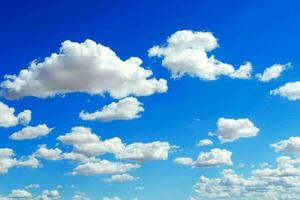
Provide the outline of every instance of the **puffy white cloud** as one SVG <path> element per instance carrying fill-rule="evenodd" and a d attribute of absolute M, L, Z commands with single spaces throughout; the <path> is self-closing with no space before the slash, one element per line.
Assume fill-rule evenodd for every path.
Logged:
<path fill-rule="evenodd" d="M 24 140 L 33 139 L 45 136 L 49 134 L 53 128 L 49 128 L 46 124 L 40 124 L 40 125 L 33 127 L 34 126 L 29 126 L 25 127 L 19 131 L 16 132 L 12 134 L 9 138 L 9 139 L 16 140 Z"/>
<path fill-rule="evenodd" d="M 82 175 L 87 176 L 103 174 L 118 174 L 127 172 L 128 170 L 135 169 L 140 167 L 141 166 L 137 164 L 125 163 L 117 162 L 113 162 L 106 160 L 98 160 L 100 161 L 96 161 L 84 163 L 77 166 L 70 174 L 73 175 Z"/>
<path fill-rule="evenodd" d="M 17 115 L 16 117 L 15 114 L 15 109 L 4 104 L 5 103 L 0 102 L 0 127 L 4 127 L 6 128 L 18 125 L 19 124 L 28 124 L 31 120 L 31 111 L 29 110 L 25 110 Z"/>
<path fill-rule="evenodd" d="M 269 199 L 280 200 L 290 200 L 299 199 L 300 185 L 300 175 L 299 160 L 294 160 L 289 157 L 279 157 L 277 160 L 277 168 L 266 168 L 253 170 L 250 177 L 245 177 L 245 176 L 236 174 L 233 170 L 223 170 L 220 178 L 209 178 L 201 175 L 199 182 L 194 185 L 196 195 L 192 198 L 197 199 L 241 199 L 250 200 L 254 199 L 261 200 Z"/>
<path fill-rule="evenodd" d="M 62 151 L 58 148 L 50 149 L 46 147 L 48 146 L 44 145 L 41 145 L 37 151 L 36 150 L 35 154 L 37 157 L 41 157 L 48 160 L 60 160 L 62 156 Z"/>
<path fill-rule="evenodd" d="M 300 81 L 295 81 L 297 82 L 289 82 L 278 88 L 270 91 L 270 94 L 273 95 L 279 95 L 283 97 L 293 101 L 295 100 L 299 100 L 300 98 Z"/>
<path fill-rule="evenodd" d="M 250 79 L 251 77 L 251 75 L 253 67 L 251 63 L 249 62 L 244 63 L 246 64 L 241 65 L 239 69 L 235 70 L 231 75 L 230 73 L 230 77 L 240 79 Z"/>
<path fill-rule="evenodd" d="M 213 145 L 213 142 L 211 140 L 207 139 L 202 139 L 204 140 L 200 140 L 197 144 L 197 146 L 201 147 L 202 146 L 206 146 Z"/>
<path fill-rule="evenodd" d="M 102 200 L 122 200 L 118 197 L 113 197 L 111 198 L 107 197 L 103 197 Z"/>
<path fill-rule="evenodd" d="M 84 127 L 73 127 L 70 133 L 64 135 L 60 135 L 57 139 L 66 144 L 72 145 L 75 153 L 82 154 L 89 157 L 92 156 L 96 156 L 108 153 L 114 154 L 117 159 L 129 160 L 131 161 L 144 162 L 154 160 L 166 160 L 171 149 L 171 145 L 167 142 L 163 142 L 157 141 L 149 143 L 133 143 L 128 145 L 124 144 L 120 138 L 116 137 L 102 141 L 99 136 L 91 132 L 91 129 Z"/>
<path fill-rule="evenodd" d="M 251 77 L 251 71 L 252 67 L 248 64 L 240 66 L 242 67 L 236 71 L 231 64 L 224 63 L 216 59 L 214 55 L 208 56 L 208 52 L 210 52 L 219 46 L 216 38 L 209 32 L 194 32 L 190 30 L 181 30 L 172 34 L 167 40 L 167 44 L 163 46 L 154 46 L 148 50 L 148 55 L 151 57 L 157 56 L 158 57 L 163 57 L 162 64 L 166 68 L 171 71 L 173 77 L 180 77 L 186 74 L 191 76 L 195 76 L 203 80 L 216 80 L 219 76 L 223 75 L 228 76 L 235 78 L 247 79 Z"/>
<path fill-rule="evenodd" d="M 141 103 L 135 98 L 131 97 L 127 97 L 127 98 L 122 99 L 117 102 L 114 102 L 110 104 L 103 107 L 101 111 L 97 111 L 93 113 L 89 113 L 82 111 L 81 110 L 80 117 L 81 119 L 86 120 L 99 120 L 103 121 L 124 120 L 129 120 L 133 119 L 138 118 L 140 117 L 139 113 L 144 111 L 144 108 L 143 108 Z"/>
<path fill-rule="evenodd" d="M 215 133 L 210 133 L 210 135 L 216 135 L 221 142 L 224 143 L 228 142 L 232 142 L 238 139 L 243 138 L 253 137 L 256 136 L 259 130 L 248 118 L 240 119 L 231 119 L 219 118 L 217 122 L 217 129 Z"/>
<path fill-rule="evenodd" d="M 26 189 L 38 188 L 41 186 L 38 184 L 28 184 L 30 185 L 26 185 L 25 188 Z"/>
<path fill-rule="evenodd" d="M 259 80 L 263 82 L 267 82 L 273 79 L 280 77 L 281 73 L 289 68 L 291 65 L 292 64 L 288 63 L 284 65 L 280 64 L 275 64 L 265 69 L 263 73 L 261 75 L 260 73 L 255 75 Z"/>
<path fill-rule="evenodd" d="M 189 165 L 193 167 L 201 167 L 199 168 L 206 167 L 213 167 L 227 165 L 229 166 L 232 165 L 232 161 L 231 159 L 232 153 L 229 151 L 225 149 L 221 149 L 215 148 L 207 152 L 201 152 L 198 156 L 198 157 L 194 162 L 191 158 L 187 157 L 179 157 L 174 160 L 175 163 L 183 165 Z"/>
<path fill-rule="evenodd" d="M 72 196 L 72 200 L 90 200 L 89 196 L 88 198 L 85 193 L 77 193 L 79 194 L 74 194 L 76 195 Z"/>
<path fill-rule="evenodd" d="M 41 62 L 33 61 L 27 68 L 20 71 L 18 75 L 6 75 L 5 80 L 1 83 L 2 93 L 6 98 L 13 99 L 17 99 L 26 96 L 32 96 L 42 98 L 51 97 L 60 94 L 64 94 L 76 92 L 82 92 L 90 94 L 102 95 L 108 93 L 115 98 L 122 98 L 130 95 L 139 96 L 146 96 L 151 95 L 156 92 L 167 92 L 167 80 L 151 78 L 152 74 L 152 70 L 147 70 L 140 66 L 142 64 L 142 60 L 136 57 L 132 57 L 124 61 L 119 58 L 111 49 L 88 39 L 81 43 L 73 42 L 68 40 L 63 42 L 61 47 L 59 53 L 52 53 L 51 56 L 47 57 Z"/>
<path fill-rule="evenodd" d="M 59 191 L 55 190 L 44 190 L 41 195 L 40 195 L 34 198 L 37 200 L 56 200 L 61 199 L 61 197 Z"/>
<path fill-rule="evenodd" d="M 15 190 L 12 190 L 10 195 L 8 196 L 12 199 L 30 199 L 32 198 L 32 194 L 29 192 L 25 190 L 17 189 L 13 189 Z"/>
<path fill-rule="evenodd" d="M 139 177 L 135 177 L 131 175 L 126 173 L 127 174 L 122 174 L 112 175 L 108 180 L 107 178 L 106 182 L 121 182 L 130 181 L 134 181 L 139 179 Z"/>
<path fill-rule="evenodd" d="M 277 152 L 300 155 L 300 137 L 290 137 L 290 138 L 286 140 L 282 140 L 276 143 L 270 145 L 275 149 L 276 153 Z"/>
<path fill-rule="evenodd" d="M 12 168 L 13 167 L 27 167 L 36 168 L 40 165 L 39 164 L 38 160 L 33 157 L 18 159 L 15 158 L 15 155 L 13 150 L 9 148 L 0 148 L 0 174 L 4 174 L 8 172 L 8 170 Z"/>

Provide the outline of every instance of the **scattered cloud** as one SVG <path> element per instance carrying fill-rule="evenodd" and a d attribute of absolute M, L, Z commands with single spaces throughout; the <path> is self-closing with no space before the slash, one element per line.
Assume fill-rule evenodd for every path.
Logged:
<path fill-rule="evenodd" d="M 278 88 L 270 91 L 270 94 L 273 95 L 278 95 L 288 99 L 289 100 L 293 101 L 295 100 L 299 100 L 300 98 L 300 81 L 295 81 L 297 82 L 289 82 Z"/>
<path fill-rule="evenodd" d="M 49 134 L 53 129 L 54 128 L 49 128 L 46 124 L 42 124 L 34 127 L 33 126 L 29 126 L 25 127 L 19 131 L 16 132 L 12 134 L 9 138 L 9 139 L 14 140 L 26 140 L 33 139 L 45 136 Z"/>
<path fill-rule="evenodd" d="M 290 137 L 290 138 L 286 140 L 282 140 L 276 143 L 272 144 L 271 143 L 271 147 L 275 149 L 276 153 L 277 152 L 283 153 L 290 154 L 300 155 L 300 137 Z"/>
<path fill-rule="evenodd" d="M 208 146 L 213 145 L 213 142 L 211 140 L 207 139 L 202 139 L 204 140 L 200 140 L 197 144 L 197 146 L 201 147 L 204 146 Z"/>
<path fill-rule="evenodd" d="M 127 174 L 121 174 L 113 175 L 108 179 L 106 179 L 106 182 L 121 182 L 130 181 L 134 181 L 139 179 L 139 177 L 135 177 L 131 175 L 126 173 Z"/>
<path fill-rule="evenodd" d="M 286 70 L 290 67 L 291 67 L 291 63 L 288 63 L 284 65 L 280 64 L 275 64 L 265 69 L 263 73 L 261 74 L 259 73 L 255 75 L 258 79 L 259 81 L 263 82 L 267 82 L 273 79 L 279 78 L 282 73 L 282 72 Z"/>

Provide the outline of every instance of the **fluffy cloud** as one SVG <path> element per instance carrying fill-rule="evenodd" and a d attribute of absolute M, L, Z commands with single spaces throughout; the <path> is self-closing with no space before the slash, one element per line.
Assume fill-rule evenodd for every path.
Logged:
<path fill-rule="evenodd" d="M 209 178 L 201 175 L 199 182 L 193 186 L 194 187 L 196 194 L 192 199 L 241 199 L 250 200 L 254 199 L 261 200 L 269 199 L 284 200 L 290 200 L 299 199 L 300 185 L 300 175 L 299 160 L 294 160 L 289 157 L 279 157 L 277 160 L 277 168 L 270 168 L 256 169 L 252 171 L 252 176 L 248 177 L 236 174 L 233 170 L 223 170 L 220 178 Z"/>
<path fill-rule="evenodd" d="M 292 65 L 290 63 L 283 65 L 279 64 L 275 64 L 265 69 L 263 73 L 261 75 L 260 73 L 255 75 L 259 80 L 263 82 L 267 82 L 273 79 L 280 77 L 281 73 L 289 68 Z"/>
<path fill-rule="evenodd" d="M 149 143 L 133 143 L 128 145 L 124 144 L 120 138 L 116 137 L 102 141 L 99 136 L 91 132 L 91 129 L 84 127 L 73 127 L 71 132 L 64 135 L 60 135 L 57 139 L 65 144 L 72 145 L 75 153 L 82 154 L 89 157 L 92 156 L 96 156 L 108 153 L 114 154 L 117 159 L 127 160 L 131 161 L 144 162 L 154 160 L 166 160 L 171 149 L 171 145 L 167 142 L 163 142 L 157 141 Z"/>
<path fill-rule="evenodd" d="M 118 197 L 113 197 L 111 198 L 107 197 L 103 197 L 102 200 L 122 200 Z"/>
<path fill-rule="evenodd" d="M 12 190 L 10 195 L 8 196 L 12 199 L 30 199 L 32 198 L 32 194 L 29 192 L 25 190 L 17 189 L 13 189 L 15 190 Z"/>
<path fill-rule="evenodd" d="M 278 88 L 270 91 L 270 94 L 273 95 L 279 95 L 290 100 L 299 100 L 300 98 L 300 81 L 295 81 L 297 82 L 289 82 Z"/>
<path fill-rule="evenodd" d="M 191 158 L 187 157 L 180 157 L 175 159 L 174 162 L 178 164 L 187 165 L 189 165 L 195 167 L 211 167 L 227 165 L 232 165 L 232 161 L 231 159 L 232 153 L 229 151 L 225 149 L 221 149 L 215 148 L 208 152 L 201 152 L 198 156 L 198 157 L 194 162 Z"/>
<path fill-rule="evenodd" d="M 167 40 L 167 45 L 163 46 L 155 46 L 148 50 L 148 55 L 151 57 L 157 56 L 158 57 L 163 57 L 162 64 L 166 68 L 171 71 L 173 77 L 180 77 L 186 74 L 191 76 L 195 76 L 203 80 L 216 80 L 219 76 L 223 75 L 230 76 L 236 78 L 247 79 L 251 77 L 251 72 L 252 68 L 249 64 L 243 65 L 236 72 L 232 65 L 222 62 L 216 59 L 214 55 L 208 56 L 208 52 L 210 52 L 219 46 L 216 38 L 209 32 L 195 32 L 188 30 L 182 30 L 176 32 L 170 36 Z"/>
<path fill-rule="evenodd" d="M 141 166 L 137 164 L 125 163 L 117 162 L 113 162 L 106 160 L 99 160 L 97 161 L 89 162 L 78 165 L 71 173 L 71 175 L 82 175 L 87 176 L 103 174 L 118 174 L 127 172 L 128 170 L 135 169 L 140 167 Z"/>
<path fill-rule="evenodd" d="M 75 195 L 72 197 L 72 200 L 90 200 L 90 198 L 86 196 L 87 195 L 83 193 L 79 193 Z"/>
<path fill-rule="evenodd" d="M 167 80 L 151 78 L 152 74 L 152 70 L 147 70 L 140 66 L 143 61 L 136 57 L 132 57 L 124 61 L 119 58 L 111 49 L 95 42 L 91 40 L 87 40 L 81 43 L 74 42 L 66 40 L 62 44 L 59 53 L 54 53 L 47 57 L 41 62 L 33 61 L 27 68 L 20 71 L 18 75 L 6 75 L 5 80 L 1 83 L 2 93 L 6 98 L 13 99 L 17 99 L 26 96 L 32 96 L 42 98 L 50 97 L 59 94 L 64 94 L 76 92 L 84 92 L 84 93 L 101 95 L 108 93 L 115 98 L 122 98 L 130 95 L 141 96 L 147 96 L 157 92 L 167 92 Z"/>
<path fill-rule="evenodd" d="M 15 155 L 13 150 L 9 148 L 0 148 L 0 174 L 4 174 L 8 172 L 8 170 L 12 168 L 13 167 L 26 167 L 35 168 L 39 167 L 39 163 L 38 160 L 33 157 L 18 159 L 15 158 Z"/>
<path fill-rule="evenodd" d="M 300 155 L 300 137 L 290 137 L 289 139 L 280 141 L 276 143 L 270 145 L 275 149 L 276 153 L 277 152 Z"/>
<path fill-rule="evenodd" d="M 202 139 L 204 140 L 200 140 L 197 144 L 197 146 L 202 147 L 202 146 L 206 146 L 213 145 L 213 142 L 211 140 L 207 139 Z"/>
<path fill-rule="evenodd" d="M 22 129 L 21 130 L 14 133 L 9 137 L 9 139 L 16 140 L 23 140 L 34 139 L 40 137 L 46 136 L 47 135 L 51 132 L 52 128 L 49 128 L 46 124 L 42 124 L 34 127 L 30 126 L 29 126 Z"/>
<path fill-rule="evenodd" d="M 60 193 L 56 190 L 44 190 L 41 195 L 40 195 L 34 198 L 37 200 L 56 200 L 61 199 Z"/>
<path fill-rule="evenodd" d="M 131 97 L 127 97 L 127 98 L 122 99 L 117 102 L 114 102 L 108 105 L 104 106 L 101 110 L 102 111 L 97 111 L 93 113 L 89 113 L 82 111 L 81 110 L 80 117 L 81 119 L 86 120 L 99 120 L 103 121 L 124 120 L 129 120 L 133 119 L 138 118 L 140 117 L 139 113 L 144 111 L 144 108 L 143 108 L 141 103 L 135 98 Z"/>
<path fill-rule="evenodd" d="M 4 104 L 5 103 L 0 102 L 0 127 L 4 127 L 6 128 L 18 125 L 19 124 L 28 124 L 31 120 L 31 111 L 29 110 L 25 110 L 17 115 L 16 117 L 15 114 L 15 109 Z"/>
<path fill-rule="evenodd" d="M 118 175 L 114 175 L 110 177 L 110 178 L 105 181 L 108 182 L 119 182 L 132 181 L 140 179 L 138 178 L 140 177 L 135 177 L 129 174 L 116 174 Z"/>
<path fill-rule="evenodd" d="M 217 122 L 217 131 L 214 133 L 210 133 L 210 135 L 216 135 L 221 142 L 224 143 L 228 142 L 232 142 L 238 139 L 243 138 L 253 137 L 256 136 L 259 130 L 248 118 L 242 119 L 231 119 L 219 118 Z"/>
<path fill-rule="evenodd" d="M 46 147 L 48 146 L 44 145 L 41 145 L 37 151 L 36 150 L 35 154 L 37 157 L 41 157 L 48 160 L 55 160 L 53 161 L 57 160 L 61 159 L 61 157 L 62 151 L 58 148 L 50 149 Z"/>

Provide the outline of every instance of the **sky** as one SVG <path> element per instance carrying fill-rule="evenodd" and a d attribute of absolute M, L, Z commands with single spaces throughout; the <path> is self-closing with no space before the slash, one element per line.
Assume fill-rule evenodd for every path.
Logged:
<path fill-rule="evenodd" d="M 300 39 L 300 2 L 291 0 L 283 1 L 256 0 L 246 1 L 189 0 L 113 1 L 19 1 L 0 1 L 0 191 L 0 200 L 70 200 L 229 200 L 233 199 L 258 200 L 300 200 L 300 118 L 299 114 L 300 104 L 300 57 L 299 53 Z"/>

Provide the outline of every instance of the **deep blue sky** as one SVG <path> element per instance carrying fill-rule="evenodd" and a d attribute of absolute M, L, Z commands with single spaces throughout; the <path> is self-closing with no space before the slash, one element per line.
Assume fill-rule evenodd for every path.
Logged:
<path fill-rule="evenodd" d="M 94 111 L 113 101 L 110 97 L 91 96 L 87 94 L 69 94 L 65 98 L 59 97 L 43 99 L 28 97 L 15 101 L 11 101 L 1 97 L 0 101 L 14 108 L 18 113 L 25 109 L 32 109 L 33 116 L 32 125 L 43 123 L 56 128 L 48 137 L 27 141 L 10 141 L 7 136 L 22 127 L 0 128 L 0 148 L 7 147 L 14 149 L 17 155 L 27 155 L 33 153 L 39 144 L 46 144 L 50 147 L 55 147 L 58 143 L 56 137 L 67 132 L 74 126 L 89 126 L 104 139 L 118 136 L 128 143 L 136 142 L 167 141 L 181 148 L 178 152 L 170 154 L 168 161 L 158 161 L 147 163 L 133 173 L 142 179 L 134 182 L 109 185 L 101 180 L 106 176 L 94 176 L 88 177 L 64 175 L 75 166 L 66 162 L 41 161 L 45 167 L 37 169 L 15 168 L 0 176 L 0 194 L 8 194 L 11 189 L 20 188 L 32 183 L 38 183 L 42 186 L 38 191 L 47 188 L 55 189 L 59 184 L 64 187 L 60 189 L 63 199 L 70 199 L 74 192 L 86 192 L 91 199 L 100 199 L 104 196 L 119 196 L 124 200 L 136 198 L 144 200 L 162 199 L 167 200 L 186 200 L 193 192 L 193 186 L 202 174 L 215 178 L 223 168 L 194 169 L 174 164 L 173 159 L 180 156 L 189 156 L 196 158 L 200 151 L 208 151 L 210 147 L 196 148 L 195 144 L 201 139 L 208 138 L 207 133 L 216 130 L 216 122 L 219 117 L 234 118 L 249 118 L 260 130 L 258 136 L 251 138 L 238 140 L 233 143 L 220 144 L 216 138 L 211 138 L 217 148 L 225 148 L 233 152 L 234 170 L 246 175 L 250 173 L 252 163 L 256 165 L 261 162 L 274 162 L 277 156 L 269 145 L 280 140 L 299 135 L 299 115 L 300 103 L 275 96 L 270 96 L 269 91 L 282 85 L 287 82 L 299 80 L 300 16 L 299 12 L 300 2 L 291 0 L 283 1 L 263 1 L 259 0 L 245 1 L 190 0 L 156 1 L 23 1 L 0 1 L 0 76 L 2 82 L 4 74 L 16 74 L 34 59 L 40 60 L 54 52 L 58 52 L 61 42 L 68 40 L 79 42 L 90 39 L 109 47 L 123 60 L 135 55 L 143 60 L 143 67 L 151 69 L 156 77 L 168 80 L 169 92 L 138 98 L 144 105 L 145 110 L 141 118 L 130 121 L 116 121 L 108 123 L 94 122 L 87 122 L 78 118 L 78 113 L 82 110 Z M 284 72 L 282 76 L 267 83 L 262 83 L 256 80 L 234 80 L 227 77 L 222 77 L 216 81 L 202 81 L 195 77 L 185 76 L 178 80 L 170 79 L 170 72 L 161 66 L 161 60 L 147 57 L 147 50 L 154 45 L 163 44 L 168 36 L 177 31 L 184 29 L 198 31 L 211 31 L 218 40 L 220 47 L 213 52 L 220 60 L 238 66 L 248 60 L 254 65 L 253 73 L 258 73 L 275 63 L 292 63 L 293 68 Z M 143 185 L 144 190 L 139 191 L 132 188 Z M 247 165 L 243 168 L 237 167 L 241 164 Z M 75 188 L 69 187 L 76 184 Z"/>

